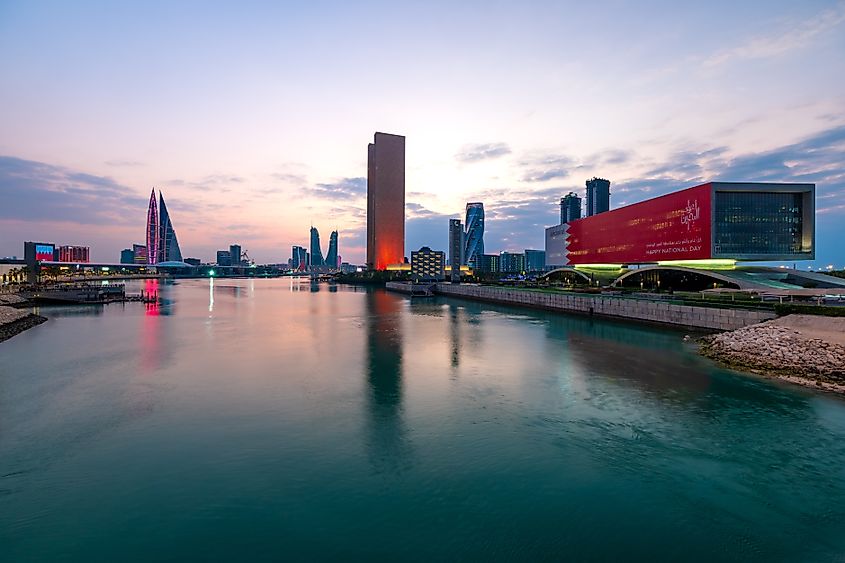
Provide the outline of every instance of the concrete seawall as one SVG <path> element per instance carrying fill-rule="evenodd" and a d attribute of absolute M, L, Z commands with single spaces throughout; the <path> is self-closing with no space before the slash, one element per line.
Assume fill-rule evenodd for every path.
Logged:
<path fill-rule="evenodd" d="M 442 295 L 506 304 L 511 304 L 556 311 L 596 315 L 694 328 L 720 330 L 734 330 L 777 317 L 773 311 L 691 306 L 639 299 L 597 295 L 583 295 L 483 286 L 437 283 L 435 293 Z"/>

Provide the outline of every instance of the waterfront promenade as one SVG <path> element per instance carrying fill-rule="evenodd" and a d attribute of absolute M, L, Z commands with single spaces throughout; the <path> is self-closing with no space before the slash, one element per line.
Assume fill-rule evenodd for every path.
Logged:
<path fill-rule="evenodd" d="M 581 294 L 551 291 L 462 284 L 438 283 L 432 284 L 435 293 L 446 296 L 557 311 L 664 324 L 687 328 L 711 330 L 733 330 L 775 318 L 776 314 L 771 310 L 735 307 L 712 307 L 677 304 L 659 300 L 652 300 L 604 294 Z M 389 282 L 385 285 L 389 290 L 407 292 L 409 285 L 398 282 Z"/>

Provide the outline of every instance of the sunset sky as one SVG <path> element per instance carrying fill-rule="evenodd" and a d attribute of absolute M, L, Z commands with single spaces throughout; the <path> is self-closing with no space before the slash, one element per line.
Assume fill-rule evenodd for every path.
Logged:
<path fill-rule="evenodd" d="M 287 261 L 292 244 L 307 245 L 310 224 L 320 228 L 325 253 L 330 230 L 340 230 L 340 253 L 347 262 L 365 261 L 366 148 L 376 130 L 407 136 L 407 253 L 424 244 L 445 250 L 448 218 L 462 216 L 466 201 L 484 201 L 487 212 L 486 251 L 543 248 L 543 228 L 556 222 L 559 198 L 595 174 L 612 180 L 612 208 L 706 181 L 804 181 L 817 183 L 817 266 L 845 263 L 845 2 L 818 1 L 700 2 L 415 2 L 53 2 L 0 0 L 0 256 L 23 255 L 23 240 L 90 245 L 92 260 L 118 262 L 120 249 L 143 242 L 146 206 L 152 186 L 162 189 L 185 256 L 213 260 L 215 250 L 239 242 L 258 263 Z"/>

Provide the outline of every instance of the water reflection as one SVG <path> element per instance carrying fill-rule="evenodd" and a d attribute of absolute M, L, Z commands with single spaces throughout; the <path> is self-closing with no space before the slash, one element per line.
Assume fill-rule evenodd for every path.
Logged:
<path fill-rule="evenodd" d="M 402 353 L 401 312 L 403 303 L 401 298 L 381 290 L 373 290 L 366 295 L 367 315 L 367 380 L 369 387 L 368 402 L 368 445 L 370 461 L 378 472 L 399 472 L 406 468 L 410 451 L 402 418 Z"/>
<path fill-rule="evenodd" d="M 448 307 L 449 313 L 449 326 L 450 344 L 451 352 L 450 356 L 452 368 L 456 369 L 460 366 L 461 335 L 460 326 L 462 322 L 460 315 L 460 308 L 453 303 L 449 303 Z M 453 369 L 453 374 L 456 371 Z"/>

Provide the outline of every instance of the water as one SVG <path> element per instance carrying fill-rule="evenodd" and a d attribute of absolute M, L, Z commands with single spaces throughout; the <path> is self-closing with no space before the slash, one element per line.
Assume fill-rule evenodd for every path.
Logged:
<path fill-rule="evenodd" d="M 3 561 L 298 560 L 486 560 L 845 561 L 845 402 L 837 398 L 721 370 L 698 356 L 677 331 L 453 300 L 414 300 L 380 291 L 312 284 L 305 280 L 221 280 L 135 285 L 160 293 L 166 303 L 154 308 L 137 303 L 91 308 L 43 309 L 50 321 L 0 345 L 0 557 Z"/>

